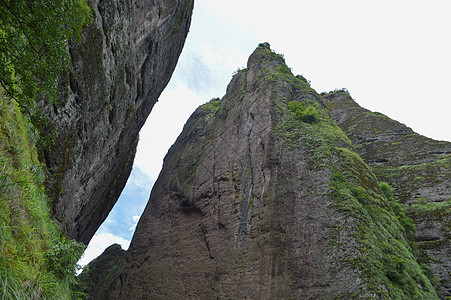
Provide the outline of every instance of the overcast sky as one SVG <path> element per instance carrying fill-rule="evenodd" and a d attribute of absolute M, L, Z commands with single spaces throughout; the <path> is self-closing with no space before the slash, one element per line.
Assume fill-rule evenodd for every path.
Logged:
<path fill-rule="evenodd" d="M 416 132 L 435 139 L 451 141 L 451 97 L 449 91 L 451 83 L 451 0 L 445 0 L 389 0 L 370 1 L 360 0 L 321 0 L 311 1 L 278 0 L 231 0 L 225 1 L 195 0 L 191 28 L 183 51 L 176 69 L 169 84 L 163 93 L 142 130 L 135 163 L 135 168 L 127 187 L 110 216 L 93 239 L 84 261 L 88 261 L 102 252 L 105 247 L 116 241 L 126 249 L 137 221 L 148 199 L 151 186 L 156 179 L 161 168 L 163 158 L 181 131 L 188 117 L 198 106 L 215 97 L 222 97 L 234 71 L 246 66 L 247 59 L 260 42 L 269 42 L 273 50 L 284 55 L 288 66 L 292 68 L 294 74 L 301 74 L 311 81 L 312 87 L 318 92 L 347 88 L 357 103 L 370 110 L 380 112 L 409 126 Z"/>

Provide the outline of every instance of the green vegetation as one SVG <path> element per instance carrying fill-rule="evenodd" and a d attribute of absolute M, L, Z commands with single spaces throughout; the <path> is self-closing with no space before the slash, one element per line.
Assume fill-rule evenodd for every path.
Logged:
<path fill-rule="evenodd" d="M 272 56 L 281 62 L 285 65 L 285 60 L 283 55 L 281 54 L 276 53 L 273 51 L 272 50 L 270 44 L 267 42 L 263 42 L 265 43 L 260 43 L 258 46 L 258 48 L 267 52 L 271 53 Z"/>
<path fill-rule="evenodd" d="M 440 224 L 438 229 L 446 233 L 451 232 L 450 222 L 448 221 L 451 210 L 451 200 L 440 202 L 427 202 L 425 198 L 421 198 L 412 205 L 403 205 L 406 214 L 419 222 L 424 222 L 424 219 L 433 224 Z M 447 241 L 445 233 L 445 239 L 428 240 L 416 241 L 416 247 L 419 251 L 419 259 L 418 259 L 425 274 L 438 292 L 444 288 L 438 275 L 433 273 L 430 267 L 425 264 L 427 264 L 440 262 L 440 260 L 434 256 L 438 249 L 445 249 Z"/>
<path fill-rule="evenodd" d="M 39 161 L 35 145 L 37 138 L 37 133 L 22 114 L 17 103 L 13 100 L 3 97 L 0 102 L 0 249 L 0 299 L 67 299 L 71 297 L 71 287 L 74 283 L 75 278 L 76 264 L 84 249 L 84 245 L 68 240 L 62 235 L 57 226 L 51 219 L 50 212 L 50 202 L 46 195 L 44 186 L 45 172 Z"/>
<path fill-rule="evenodd" d="M 320 121 L 318 112 L 314 106 L 311 106 L 305 107 L 305 104 L 297 101 L 290 101 L 288 104 L 288 109 L 292 112 L 294 113 L 294 117 L 298 120 L 302 121 L 306 123 L 315 124 L 319 122 Z"/>
<path fill-rule="evenodd" d="M 412 218 L 407 217 L 398 201 L 396 201 L 393 195 L 393 188 L 385 182 L 381 182 L 380 187 L 386 198 L 389 204 L 392 211 L 397 218 L 404 230 L 407 239 L 411 247 L 414 248 L 415 246 L 415 239 L 416 230 Z"/>
<path fill-rule="evenodd" d="M 336 200 L 333 205 L 346 215 L 356 220 L 355 238 L 360 244 L 360 255 L 349 259 L 352 265 L 362 272 L 370 290 L 380 295 L 385 299 L 437 299 L 435 291 L 429 280 L 424 273 L 424 269 L 418 263 L 410 244 L 405 238 L 412 238 L 415 231 L 412 220 L 406 217 L 398 203 L 393 199 L 391 187 L 387 184 L 381 183 L 380 187 L 368 185 L 369 181 L 362 181 L 366 174 L 371 172 L 363 163 L 358 155 L 347 149 L 341 149 L 337 148 L 334 154 L 338 156 L 343 163 L 334 167 L 335 171 L 330 185 L 332 198 Z"/>
<path fill-rule="evenodd" d="M 412 219 L 407 217 L 398 202 L 394 199 L 392 188 L 386 183 L 379 184 L 375 176 L 360 157 L 355 153 L 349 140 L 343 132 L 330 118 L 326 108 L 316 93 L 311 91 L 305 81 L 296 82 L 293 75 L 289 75 L 288 68 L 278 67 L 276 74 L 277 78 L 285 82 L 285 95 L 275 99 L 278 121 L 274 134 L 282 138 L 287 149 L 305 148 L 308 156 L 309 168 L 316 169 L 330 169 L 333 173 L 330 184 L 330 195 L 333 200 L 331 207 L 337 209 L 353 222 L 354 234 L 360 254 L 348 260 L 351 265 L 360 271 L 370 291 L 385 299 L 438 299 L 435 291 L 427 275 L 427 268 L 417 262 L 416 251 L 414 240 L 415 228 Z M 309 118 L 302 117 L 308 112 Z M 347 91 L 336 91 L 342 93 Z"/>
<path fill-rule="evenodd" d="M 207 120 L 214 116 L 217 111 L 218 111 L 220 104 L 220 98 L 212 98 L 210 101 L 204 104 L 199 107 L 201 109 L 210 112 L 206 115 L 205 119 Z"/>
<path fill-rule="evenodd" d="M 424 198 L 419 201 L 411 205 L 405 207 L 407 213 L 413 217 L 418 218 L 425 215 L 433 215 L 435 219 L 441 220 L 444 216 L 449 215 L 451 208 L 451 200 L 440 202 L 427 202 Z M 451 231 L 451 227 L 450 229 L 449 231 Z"/>
<path fill-rule="evenodd" d="M 395 179 L 401 176 L 401 175 L 400 171 L 398 167 L 395 167 L 383 165 L 375 165 L 371 167 L 375 175 L 379 178 L 383 180 L 387 180 Z"/>
<path fill-rule="evenodd" d="M 76 40 L 80 40 L 81 28 L 91 21 L 91 11 L 85 0 L 42 0 L 38 1 L 18 0 L 0 0 L 0 84 L 4 92 L 4 96 L 15 99 L 19 103 L 21 108 L 31 116 L 40 117 L 35 103 L 38 94 L 45 99 L 56 101 L 58 78 L 62 71 L 70 69 L 70 59 L 67 49 L 67 41 L 74 36 Z"/>
<path fill-rule="evenodd" d="M 205 110 L 207 110 L 211 112 L 211 113 L 215 113 L 219 108 L 220 102 L 221 101 L 220 98 L 212 98 L 211 100 L 204 104 L 200 106 L 200 109 Z"/>
<path fill-rule="evenodd" d="M 84 245 L 66 238 L 51 218 L 51 203 L 45 192 L 44 184 L 46 171 L 38 159 L 36 144 L 41 138 L 37 128 L 42 128 L 43 123 L 48 122 L 36 104 L 43 99 L 51 100 L 56 104 L 58 88 L 58 78 L 62 72 L 70 70 L 70 59 L 67 49 L 69 38 L 80 40 L 81 27 L 91 21 L 91 11 L 85 0 L 45 0 L 39 1 L 17 0 L 0 0 L 0 246 L 0 299 L 67 299 L 75 297 L 73 290 L 77 262 L 84 250 Z"/>
<path fill-rule="evenodd" d="M 245 72 L 249 69 L 243 67 L 239 67 L 241 68 L 238 68 L 233 72 L 232 77 L 233 77 L 239 73 L 241 72 Z"/>
<path fill-rule="evenodd" d="M 316 101 L 306 100 L 302 102 L 293 101 L 287 102 L 287 110 L 282 109 L 281 119 L 274 130 L 276 135 L 283 138 L 288 149 L 296 148 L 301 146 L 301 139 L 309 148 L 311 153 L 310 160 L 314 163 L 316 167 L 321 167 L 331 159 L 331 150 L 335 144 L 342 144 L 352 148 L 351 143 L 348 138 L 340 128 L 329 118 L 327 110 Z M 313 123 L 305 122 L 302 118 L 306 111 L 308 116 L 312 115 Z M 312 108 L 310 112 L 306 110 L 310 107 Z M 285 113 L 288 109 L 289 113 Z"/>
<path fill-rule="evenodd" d="M 343 89 L 336 89 L 332 91 L 328 92 L 323 92 L 322 91 L 321 96 L 330 96 L 339 94 L 344 93 L 348 95 L 350 95 L 349 89 L 348 91 L 346 88 L 341 88 Z"/>

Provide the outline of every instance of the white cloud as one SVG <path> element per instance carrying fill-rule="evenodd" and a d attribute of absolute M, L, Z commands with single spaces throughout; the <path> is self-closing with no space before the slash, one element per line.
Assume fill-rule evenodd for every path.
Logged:
<path fill-rule="evenodd" d="M 269 42 L 274 50 L 285 55 L 288 65 L 297 73 L 302 74 L 312 82 L 312 86 L 320 92 L 346 87 L 359 104 L 371 110 L 379 111 L 410 126 L 419 133 L 438 139 L 451 140 L 451 120 L 448 115 L 451 103 L 447 89 L 451 78 L 451 39 L 447 38 L 451 35 L 450 1 L 392 1 L 384 0 L 373 2 L 354 0 L 337 1 L 333 0 L 303 1 L 282 0 L 277 2 L 265 0 L 243 0 L 217 1 L 200 0 L 196 3 L 199 13 L 196 17 L 218 25 L 209 24 L 191 31 L 201 30 L 204 37 L 212 27 L 219 41 L 210 42 L 210 53 L 221 51 L 241 53 L 241 49 L 249 49 L 248 43 L 241 38 L 245 36 L 254 42 Z M 236 68 L 242 65 L 242 58 L 232 56 Z"/>
<path fill-rule="evenodd" d="M 126 188 L 136 189 L 140 189 L 143 193 L 147 193 L 147 197 L 154 183 L 150 177 L 137 166 L 135 165 L 129 178 L 127 184 Z"/>
<path fill-rule="evenodd" d="M 140 218 L 140 216 L 133 216 L 132 218 L 132 222 L 133 222 L 131 227 L 129 229 L 130 231 L 134 231 L 136 228 L 138 222 Z"/>
<path fill-rule="evenodd" d="M 184 84 L 177 84 L 166 89 L 153 109 L 149 118 L 140 133 L 140 139 L 134 164 L 154 180 L 157 178 L 162 166 L 163 159 L 169 148 L 175 141 L 177 137 L 181 132 L 186 121 L 198 106 L 210 99 L 203 99 L 197 95 Z"/>
<path fill-rule="evenodd" d="M 125 250 L 129 248 L 130 241 L 122 238 L 111 233 L 100 233 L 95 235 L 90 242 L 82 257 L 79 261 L 78 264 L 82 266 L 85 266 L 91 261 L 103 253 L 104 250 L 111 245 L 116 243 L 120 245 Z"/>

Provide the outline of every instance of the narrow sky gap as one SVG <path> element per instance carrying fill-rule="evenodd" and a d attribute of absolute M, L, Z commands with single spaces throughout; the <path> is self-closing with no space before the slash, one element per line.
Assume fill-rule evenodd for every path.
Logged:
<path fill-rule="evenodd" d="M 143 172 L 139 167 L 135 165 L 124 189 L 120 197 L 107 218 L 98 230 L 89 244 L 84 255 L 79 262 L 80 265 L 84 266 L 103 252 L 109 246 L 115 243 L 120 244 L 123 249 L 127 250 L 139 219 L 149 198 L 151 189 L 153 185 L 154 181 Z"/>

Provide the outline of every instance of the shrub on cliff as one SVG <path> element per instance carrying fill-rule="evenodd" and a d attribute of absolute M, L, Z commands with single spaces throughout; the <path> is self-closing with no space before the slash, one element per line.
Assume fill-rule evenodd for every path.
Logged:
<path fill-rule="evenodd" d="M 294 117 L 299 120 L 303 122 L 313 124 L 318 123 L 320 119 L 319 116 L 318 112 L 315 107 L 311 106 L 305 107 L 305 104 L 300 102 L 294 101 L 290 101 L 288 104 L 288 109 L 292 112 L 294 113 Z"/>

